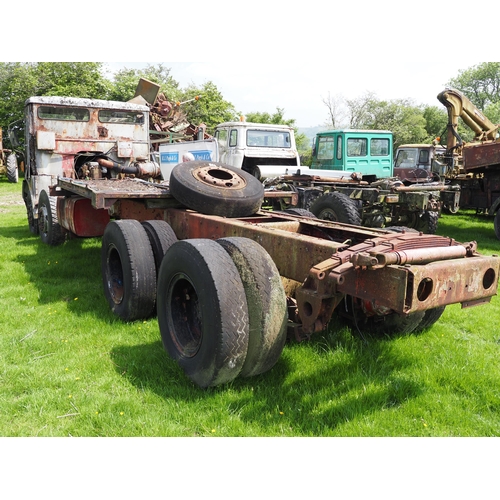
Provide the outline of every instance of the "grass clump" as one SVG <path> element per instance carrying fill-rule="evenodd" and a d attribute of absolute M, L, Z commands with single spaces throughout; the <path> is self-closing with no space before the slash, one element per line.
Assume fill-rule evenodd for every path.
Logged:
<path fill-rule="evenodd" d="M 2 334 L 0 340 L 0 436 L 183 436 L 190 437 L 283 436 L 292 437 L 377 436 L 498 436 L 500 432 L 500 372 L 497 361 L 500 344 L 500 304 L 497 296 L 488 305 L 462 310 L 459 305 L 449 306 L 436 324 L 420 334 L 393 338 L 360 338 L 345 325 L 335 317 L 327 331 L 314 335 L 310 342 L 288 344 L 276 366 L 269 372 L 249 379 L 238 379 L 227 385 L 203 391 L 191 383 L 162 348 L 157 321 L 153 319 L 126 324 L 116 319 L 109 310 L 103 295 L 100 272 L 100 239 L 71 240 L 59 247 L 48 247 L 29 232 L 19 186 L 0 181 L 0 293 Z M 440 218 L 439 233 L 463 241 L 477 240 L 481 253 L 494 254 L 499 248 L 491 221 L 468 213 Z"/>

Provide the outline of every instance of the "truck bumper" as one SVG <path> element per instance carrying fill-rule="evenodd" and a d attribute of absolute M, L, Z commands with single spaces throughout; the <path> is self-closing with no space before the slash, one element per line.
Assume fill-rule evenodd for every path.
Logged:
<path fill-rule="evenodd" d="M 433 262 L 423 265 L 388 266 L 384 268 L 373 270 L 353 268 L 337 286 L 337 291 L 365 300 L 372 301 L 380 306 L 389 308 L 401 314 L 417 312 L 460 302 L 464 308 L 488 302 L 497 292 L 500 267 L 498 257 L 480 256 Z"/>

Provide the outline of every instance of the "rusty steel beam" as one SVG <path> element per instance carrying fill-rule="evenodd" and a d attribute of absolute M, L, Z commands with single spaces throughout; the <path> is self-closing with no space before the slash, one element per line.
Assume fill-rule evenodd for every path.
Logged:
<path fill-rule="evenodd" d="M 488 301 L 497 293 L 500 260 L 497 256 L 487 257 L 477 254 L 475 242 L 461 244 L 448 237 L 408 232 L 396 233 L 381 229 L 367 228 L 267 211 L 261 211 L 252 216 L 238 219 L 206 215 L 184 208 L 166 207 L 160 204 L 175 202 L 165 189 L 161 197 L 148 183 L 134 183 L 124 190 L 125 184 L 116 183 L 116 192 L 111 181 L 87 181 L 87 189 L 74 180 L 66 184 L 59 182 L 60 188 L 77 191 L 91 199 L 94 207 L 110 206 L 110 216 L 120 218 L 133 218 L 137 220 L 162 219 L 169 223 L 179 239 L 205 238 L 212 239 L 234 236 L 249 238 L 259 243 L 272 257 L 282 277 L 301 283 L 295 293 L 299 316 L 302 323 L 301 332 L 307 335 L 324 328 L 343 297 L 349 295 L 373 304 L 374 309 L 388 308 L 402 315 L 460 302 L 465 307 Z"/>

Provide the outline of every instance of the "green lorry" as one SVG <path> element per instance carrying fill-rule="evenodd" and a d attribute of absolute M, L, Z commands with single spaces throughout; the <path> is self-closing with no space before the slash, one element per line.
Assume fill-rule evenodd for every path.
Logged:
<path fill-rule="evenodd" d="M 280 173 L 275 170 L 263 171 L 267 204 L 274 210 L 307 211 L 319 218 L 338 222 L 371 227 L 382 227 L 405 226 L 427 233 L 436 232 L 441 207 L 440 194 L 444 187 L 441 182 L 407 183 L 394 176 L 393 157 L 393 137 L 391 132 L 386 130 L 332 130 L 318 133 L 314 140 L 311 167 L 288 167 Z"/>

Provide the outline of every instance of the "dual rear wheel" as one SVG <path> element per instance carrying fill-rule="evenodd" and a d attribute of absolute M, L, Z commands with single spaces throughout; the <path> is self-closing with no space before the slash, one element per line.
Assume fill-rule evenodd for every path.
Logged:
<path fill-rule="evenodd" d="M 112 311 L 126 322 L 149 317 L 156 311 L 163 344 L 169 355 L 176 360 L 189 378 L 200 387 L 214 386 L 229 382 L 238 376 L 253 376 L 270 370 L 279 359 L 286 339 L 287 311 L 286 297 L 278 270 L 268 253 L 255 241 L 244 238 L 224 238 L 219 240 L 195 239 L 178 241 L 169 225 L 163 221 L 149 221 L 141 223 L 133 220 L 122 220 L 109 223 L 103 236 L 101 260 L 104 292 Z"/>

